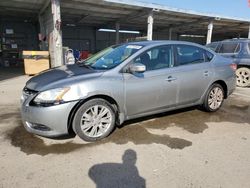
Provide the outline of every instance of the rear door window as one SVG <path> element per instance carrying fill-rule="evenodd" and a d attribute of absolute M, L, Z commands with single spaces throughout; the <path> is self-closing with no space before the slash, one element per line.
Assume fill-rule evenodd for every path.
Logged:
<path fill-rule="evenodd" d="M 222 43 L 222 44 L 219 50 L 219 53 L 238 53 L 240 50 L 240 44 L 236 42 L 226 42 Z"/>
<path fill-rule="evenodd" d="M 186 65 L 191 64 L 202 63 L 206 61 L 206 59 L 205 50 L 201 48 L 195 46 L 187 45 L 176 45 L 176 62 L 177 66 L 180 65 Z"/>

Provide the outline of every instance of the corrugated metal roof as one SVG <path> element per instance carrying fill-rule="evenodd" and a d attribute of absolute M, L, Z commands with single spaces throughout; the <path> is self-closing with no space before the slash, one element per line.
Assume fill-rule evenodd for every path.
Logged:
<path fill-rule="evenodd" d="M 206 34 L 208 25 L 210 21 L 214 21 L 214 27 L 213 34 L 220 34 L 231 33 L 245 35 L 248 33 L 250 20 L 246 19 L 224 16 L 213 14 L 201 13 L 193 11 L 173 8 L 167 6 L 150 3 L 144 3 L 139 1 L 125 0 L 61 0 L 61 8 L 62 20 L 64 24 L 84 25 L 93 26 L 97 28 L 115 28 L 115 22 L 120 22 L 121 28 L 124 29 L 140 30 L 145 32 L 147 28 L 147 19 L 148 13 L 152 10 L 154 10 L 154 32 L 167 32 L 170 27 L 174 32 L 181 34 Z M 0 15 L 12 17 L 36 19 L 40 11 L 48 0 L 0 0 Z"/>
<path fill-rule="evenodd" d="M 217 18 L 230 20 L 233 21 L 250 22 L 250 19 L 248 19 L 236 17 L 225 16 L 211 13 L 203 13 L 191 10 L 182 9 L 170 7 L 169 6 L 152 3 L 146 3 L 141 1 L 127 0 L 103 0 L 107 2 L 122 4 L 125 5 L 130 5 L 135 6 L 148 8 L 153 9 L 157 9 L 160 11 L 164 11 L 171 12 L 179 14 L 183 14 L 187 16 L 190 15 L 190 16 L 205 17 Z"/>

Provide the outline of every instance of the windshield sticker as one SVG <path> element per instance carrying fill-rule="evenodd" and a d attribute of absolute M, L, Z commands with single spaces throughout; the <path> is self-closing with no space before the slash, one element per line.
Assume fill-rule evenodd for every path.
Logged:
<path fill-rule="evenodd" d="M 137 49 L 138 50 L 142 48 L 142 46 L 134 45 L 129 45 L 127 46 L 126 47 L 126 48 L 133 49 Z"/>

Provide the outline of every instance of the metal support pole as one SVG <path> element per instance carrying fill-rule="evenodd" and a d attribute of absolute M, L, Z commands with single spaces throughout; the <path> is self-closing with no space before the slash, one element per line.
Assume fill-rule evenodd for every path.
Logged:
<path fill-rule="evenodd" d="M 250 24 L 249 27 L 248 37 L 250 40 Z"/>
<path fill-rule="evenodd" d="M 208 26 L 207 37 L 207 39 L 206 44 L 212 43 L 211 42 L 212 38 L 213 26 L 213 22 L 211 21 Z"/>
<path fill-rule="evenodd" d="M 119 22 L 116 22 L 116 44 L 119 44 L 119 34 L 120 26 Z"/>
<path fill-rule="evenodd" d="M 148 16 L 147 23 L 148 23 L 147 34 L 147 40 L 152 40 L 153 32 L 153 11 L 151 11 Z"/>
<path fill-rule="evenodd" d="M 53 17 L 53 31 L 52 37 L 53 35 L 52 43 L 53 47 L 52 45 L 54 59 L 53 66 L 55 66 L 55 67 L 63 65 L 63 61 L 62 46 L 62 39 L 61 22 L 60 4 L 60 0 L 51 0 L 52 13 Z"/>
<path fill-rule="evenodd" d="M 172 28 L 169 28 L 169 40 L 172 40 Z"/>
<path fill-rule="evenodd" d="M 177 41 L 180 40 L 180 33 L 177 33 L 176 36 L 177 38 L 176 39 Z"/>

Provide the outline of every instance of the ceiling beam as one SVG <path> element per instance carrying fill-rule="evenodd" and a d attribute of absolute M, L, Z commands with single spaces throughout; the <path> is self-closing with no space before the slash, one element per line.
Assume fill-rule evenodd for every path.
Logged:
<path fill-rule="evenodd" d="M 107 22 L 100 26 L 101 28 L 104 27 L 109 27 L 113 28 L 115 27 L 115 23 L 117 23 L 117 22 L 121 24 L 121 25 L 128 24 L 134 25 L 135 24 L 130 22 L 134 20 L 135 19 L 137 19 L 144 16 L 149 14 L 150 10 L 151 9 L 141 9 L 143 10 L 135 11 L 129 15 L 122 16 L 118 18 L 113 20 L 114 21 Z M 145 26 L 146 25 L 146 21 L 145 20 L 145 24 L 136 22 L 136 25 L 141 25 Z"/>
<path fill-rule="evenodd" d="M 188 22 L 184 22 L 176 24 L 172 24 L 169 26 L 164 28 L 160 28 L 162 29 L 157 32 L 163 32 L 169 30 L 170 27 L 173 30 L 178 30 L 189 27 L 194 27 L 192 26 L 196 24 L 200 24 L 202 23 L 210 20 L 210 18 L 201 18 L 199 19 L 198 19 L 194 21 Z"/>
<path fill-rule="evenodd" d="M 74 1 L 68 2 L 63 2 L 65 1 L 61 2 L 61 9 L 67 8 L 75 10 L 86 11 L 90 11 L 94 13 L 96 12 L 103 13 L 123 14 L 130 14 L 132 10 L 120 7 L 122 8 L 114 8 L 107 6 L 97 4 L 83 3 L 78 3 Z"/>
<path fill-rule="evenodd" d="M 38 13 L 38 10 L 28 8 L 24 8 L 10 7 L 0 7 L 0 12 L 7 12 L 12 11 L 17 13 L 19 12 L 22 13 L 20 12 L 29 13 Z"/>
<path fill-rule="evenodd" d="M 76 23 L 81 23 L 83 21 L 85 21 L 83 20 L 87 18 L 91 15 L 87 14 L 83 14 L 83 16 L 82 14 L 78 20 L 76 20 Z"/>
<path fill-rule="evenodd" d="M 52 2 L 49 0 L 45 0 L 45 2 L 40 9 L 39 13 L 40 15 L 44 13 L 44 12 L 50 4 Z"/>
<path fill-rule="evenodd" d="M 40 1 L 25 1 L 27 0 L 21 1 L 5 0 L 1 0 L 0 2 L 0 6 L 1 8 L 6 7 L 13 7 L 23 9 L 21 8 L 40 9 L 37 7 L 39 7 L 43 4 L 38 2 Z"/>

